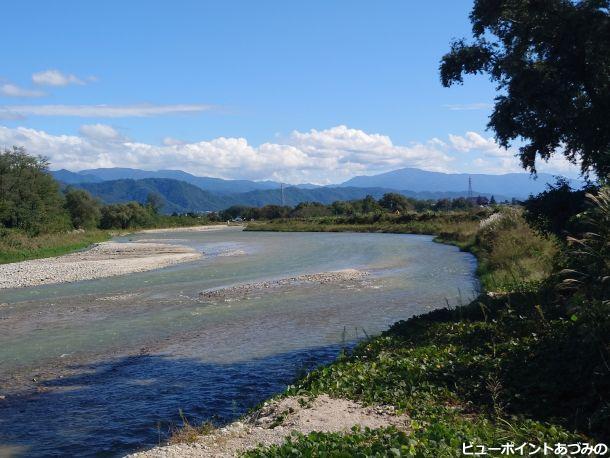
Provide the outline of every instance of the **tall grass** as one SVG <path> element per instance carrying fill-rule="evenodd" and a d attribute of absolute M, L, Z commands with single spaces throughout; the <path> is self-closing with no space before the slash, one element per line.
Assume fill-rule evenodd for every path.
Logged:
<path fill-rule="evenodd" d="M 32 237 L 16 230 L 0 229 L 0 264 L 23 261 L 26 260 L 46 257 L 57 256 L 82 249 L 86 248 L 92 244 L 108 240 L 111 236 L 111 232 L 100 230 L 76 231 L 57 233 L 42 234 Z"/>

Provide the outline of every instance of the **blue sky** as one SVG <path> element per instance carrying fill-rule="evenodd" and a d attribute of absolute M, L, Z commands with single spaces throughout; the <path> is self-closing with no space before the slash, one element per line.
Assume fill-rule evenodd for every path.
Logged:
<path fill-rule="evenodd" d="M 75 170 L 100 166 L 130 166 L 150 169 L 179 168 L 198 174 L 230 178 L 279 179 L 291 182 L 308 181 L 325 183 L 406 166 L 446 171 L 501 172 L 519 170 L 512 152 L 498 151 L 485 128 L 495 90 L 486 77 L 468 78 L 465 85 L 444 89 L 439 82 L 438 65 L 452 38 L 468 36 L 471 1 L 418 2 L 414 1 L 310 1 L 306 2 L 198 1 L 107 1 L 102 2 L 32 1 L 9 2 L 3 6 L 3 36 L 0 47 L 4 62 L 0 75 L 0 145 L 20 144 L 51 159 L 52 168 L 65 167 Z M 561 160 L 540 169 L 573 173 Z"/>

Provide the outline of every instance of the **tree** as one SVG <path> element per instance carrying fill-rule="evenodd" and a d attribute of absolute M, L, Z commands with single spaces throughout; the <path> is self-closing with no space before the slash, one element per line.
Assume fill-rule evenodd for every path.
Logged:
<path fill-rule="evenodd" d="M 524 216 L 530 226 L 545 235 L 554 234 L 564 241 L 568 233 L 572 233 L 577 231 L 576 215 L 585 211 L 587 206 L 586 192 L 594 193 L 595 189 L 590 187 L 579 191 L 574 191 L 567 180 L 563 178 L 557 178 L 555 184 L 548 184 L 546 190 L 535 196 L 530 196 L 524 203 L 525 211 Z"/>
<path fill-rule="evenodd" d="M 324 216 L 328 216 L 331 214 L 331 210 L 325 205 L 321 203 L 317 202 L 302 202 L 297 205 L 293 209 L 290 214 L 290 217 L 303 218 L 319 217 Z"/>
<path fill-rule="evenodd" d="M 100 204 L 98 200 L 94 198 L 85 190 L 73 188 L 69 188 L 65 193 L 65 207 L 71 217 L 72 223 L 75 228 L 84 228 L 88 229 L 97 227 L 100 221 L 101 215 Z"/>
<path fill-rule="evenodd" d="M 460 197 L 453 199 L 451 202 L 451 209 L 456 210 L 463 210 L 468 209 L 473 207 L 473 203 L 472 200 L 464 197 Z"/>
<path fill-rule="evenodd" d="M 161 210 L 165 204 L 165 202 L 163 198 L 160 194 L 155 192 L 152 192 L 147 195 L 146 206 L 151 209 L 151 210 L 155 215 L 160 213 Z"/>
<path fill-rule="evenodd" d="M 144 207 L 136 202 L 127 202 L 129 203 L 107 205 L 101 208 L 101 216 L 100 227 L 104 229 L 116 228 L 125 229 L 135 227 L 145 227 L 151 224 L 151 213 Z"/>
<path fill-rule="evenodd" d="M 379 205 L 383 208 L 391 212 L 395 212 L 397 211 L 402 212 L 413 209 L 413 205 L 406 197 L 401 194 L 397 193 L 386 193 L 379 201 Z"/>
<path fill-rule="evenodd" d="M 496 205 L 497 203 L 494 195 L 492 195 L 489 201 L 489 204 L 492 205 Z"/>
<path fill-rule="evenodd" d="M 489 204 L 489 200 L 487 197 L 483 196 L 478 196 L 476 199 L 476 204 L 478 205 L 482 205 L 484 206 Z"/>
<path fill-rule="evenodd" d="M 59 184 L 48 172 L 48 163 L 45 158 L 29 155 L 24 148 L 14 147 L 0 152 L 0 226 L 24 230 L 31 235 L 36 235 L 41 232 L 51 232 L 69 229 L 70 225 L 68 214 L 63 207 L 63 198 L 59 191 Z"/>
<path fill-rule="evenodd" d="M 441 198 L 443 199 L 438 199 L 436 203 L 433 205 L 433 209 L 437 211 L 448 211 L 452 208 L 451 207 L 452 204 L 450 200 L 446 198 Z"/>
<path fill-rule="evenodd" d="M 367 195 L 364 199 L 361 200 L 362 212 L 364 214 L 372 213 L 381 210 L 380 206 L 377 202 L 371 195 Z"/>
<path fill-rule="evenodd" d="M 447 87 L 455 83 L 462 84 L 464 74 L 487 73 L 496 84 L 499 92 L 488 126 L 495 132 L 496 141 L 507 149 L 515 139 L 525 142 L 518 150 L 523 167 L 535 173 L 537 158 L 547 159 L 558 152 L 574 163 L 579 163 L 585 176 L 591 169 L 601 177 L 610 172 L 610 0 L 476 0 L 470 16 L 474 41 L 468 44 L 463 40 L 453 41 L 450 52 L 442 58 L 440 69 L 442 84 Z"/>
<path fill-rule="evenodd" d="M 354 207 L 352 202 L 344 201 L 336 201 L 331 204 L 330 208 L 333 214 L 338 215 L 351 215 L 355 213 Z"/>

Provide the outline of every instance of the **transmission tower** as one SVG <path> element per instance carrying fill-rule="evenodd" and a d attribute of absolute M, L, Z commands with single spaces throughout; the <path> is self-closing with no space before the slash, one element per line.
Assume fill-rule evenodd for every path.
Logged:
<path fill-rule="evenodd" d="M 468 199 L 471 200 L 473 199 L 472 180 L 471 177 L 469 177 L 468 182 Z"/>
<path fill-rule="evenodd" d="M 285 200 L 284 185 L 285 184 L 281 183 L 281 205 L 284 206 L 285 206 Z"/>

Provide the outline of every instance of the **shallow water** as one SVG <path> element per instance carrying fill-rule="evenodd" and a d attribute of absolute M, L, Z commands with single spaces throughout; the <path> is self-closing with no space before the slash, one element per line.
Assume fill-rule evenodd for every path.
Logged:
<path fill-rule="evenodd" d="M 306 369 L 333 359 L 341 348 L 368 334 L 378 333 L 396 321 L 435 308 L 467 301 L 475 294 L 474 258 L 454 247 L 433 243 L 430 236 L 389 234 L 309 233 L 256 233 L 230 229 L 225 231 L 140 234 L 122 240 L 151 240 L 193 246 L 206 255 L 200 260 L 153 271 L 78 283 L 2 291 L 0 302 L 8 304 L 0 307 L 0 394 L 7 397 L 0 401 L 0 454 L 31 456 L 116 456 L 163 441 L 172 425 L 180 424 L 180 408 L 192 423 L 212 418 L 219 423 L 232 420 L 260 401 L 280 391 Z M 363 281 L 320 285 L 308 284 L 252 292 L 244 298 L 205 304 L 197 294 L 205 289 L 347 268 L 363 269 L 372 274 Z"/>

